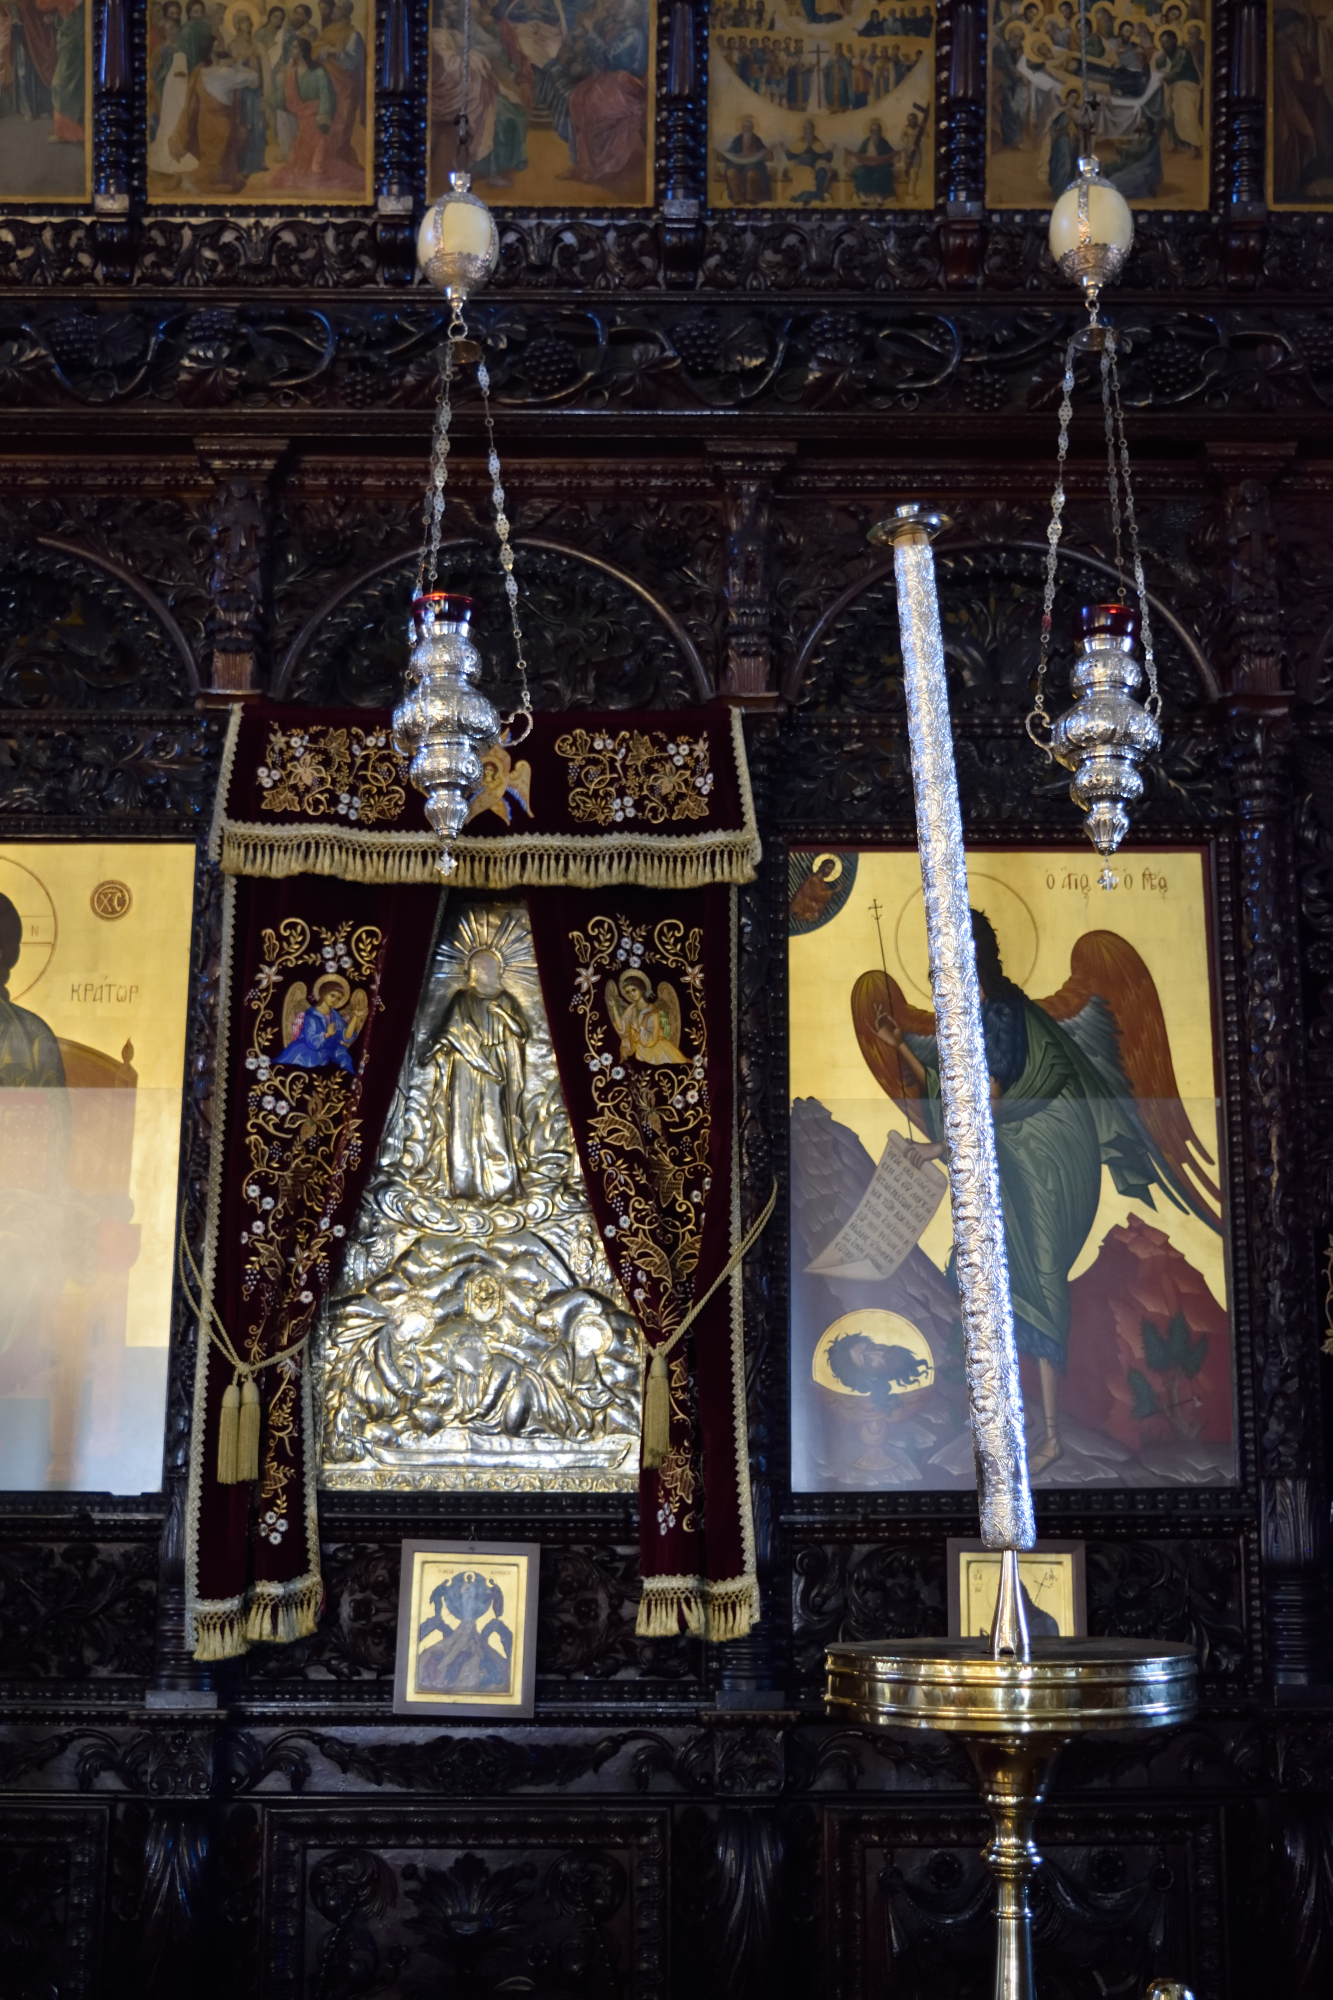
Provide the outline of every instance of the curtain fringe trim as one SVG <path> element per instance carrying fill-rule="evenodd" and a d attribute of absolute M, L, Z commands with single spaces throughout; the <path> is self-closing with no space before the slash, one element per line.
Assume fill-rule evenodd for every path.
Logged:
<path fill-rule="evenodd" d="M 700 1578 L 645 1579 L 636 1622 L 636 1636 L 646 1638 L 676 1638 L 681 1632 L 718 1643 L 745 1637 L 760 1618 L 759 1590 L 756 1577 L 743 1577 L 716 1584 Z"/>
<path fill-rule="evenodd" d="M 315 1634 L 323 1601 L 323 1586 L 319 1577 L 288 1586 L 260 1586 L 244 1597 L 206 1605 L 197 1603 L 192 1610 L 196 1634 L 195 1659 L 202 1662 L 219 1661 L 244 1654 L 253 1643 L 288 1644 Z"/>
<path fill-rule="evenodd" d="M 604 847 L 575 839 L 540 848 L 519 840 L 455 845 L 456 871 L 447 879 L 450 889 L 497 890 L 520 887 L 610 887 L 624 884 L 672 890 L 754 881 L 760 854 L 758 838 L 746 829 L 692 841 L 688 848 L 674 848 L 669 838 L 635 845 L 627 841 Z M 225 874 L 283 879 L 301 874 L 327 875 L 364 883 L 439 885 L 442 879 L 437 868 L 438 843 L 428 836 L 385 837 L 373 847 L 339 832 L 310 829 L 246 831 L 239 824 L 222 824 L 219 856 Z"/>

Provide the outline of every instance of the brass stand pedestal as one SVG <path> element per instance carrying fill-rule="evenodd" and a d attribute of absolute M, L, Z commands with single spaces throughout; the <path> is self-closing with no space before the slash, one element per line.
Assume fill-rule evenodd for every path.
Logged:
<path fill-rule="evenodd" d="M 997 1883 L 995 2000 L 1035 2000 L 1031 1951 L 1029 1885 L 1040 1858 L 1032 1838 L 1033 1822 L 1064 1742 L 1083 1732 L 1160 1727 L 1188 1720 L 1196 1707 L 1197 1656 L 1190 1646 L 1110 1640 L 1038 1640 L 1031 1643 L 1031 1659 L 995 1657 L 987 1640 L 927 1640 L 850 1643 L 827 1649 L 827 1703 L 834 1716 L 876 1726 L 932 1728 L 960 1735 L 973 1762 L 995 1831 L 983 1855 Z"/>

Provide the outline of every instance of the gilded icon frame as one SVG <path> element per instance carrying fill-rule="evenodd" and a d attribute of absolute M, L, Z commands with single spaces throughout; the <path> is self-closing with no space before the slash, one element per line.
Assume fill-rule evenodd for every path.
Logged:
<path fill-rule="evenodd" d="M 530 1718 L 534 1711 L 540 1544 L 405 1539 L 401 1546 L 400 1582 L 393 1713 L 415 1717 Z M 454 1686 L 430 1686 L 430 1658 L 456 1637 Z M 503 1639 L 493 1646 L 497 1625 L 510 1639 L 507 1658 Z M 507 1667 L 507 1679 L 499 1680 L 500 1665 Z M 431 1625 L 441 1633 L 438 1646 Z M 476 1642 L 469 1657 L 468 1638 Z M 433 1619 L 423 1615 L 434 1606 Z"/>

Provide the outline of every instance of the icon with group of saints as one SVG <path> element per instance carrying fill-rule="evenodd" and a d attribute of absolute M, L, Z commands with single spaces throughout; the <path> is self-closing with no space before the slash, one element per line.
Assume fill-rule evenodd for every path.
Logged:
<path fill-rule="evenodd" d="M 934 8 L 924 4 L 869 6 L 836 0 L 740 0 L 720 7 L 712 22 L 709 114 L 710 196 L 716 204 L 733 207 L 920 208 L 933 203 Z"/>
<path fill-rule="evenodd" d="M 987 205 L 999 207 L 1048 207 L 1076 177 L 1086 94 L 1091 143 L 1105 175 L 1130 202 L 1158 208 L 1207 208 L 1210 48 L 1209 0 L 1121 0 L 1116 6 L 1077 0 L 991 0 Z"/>

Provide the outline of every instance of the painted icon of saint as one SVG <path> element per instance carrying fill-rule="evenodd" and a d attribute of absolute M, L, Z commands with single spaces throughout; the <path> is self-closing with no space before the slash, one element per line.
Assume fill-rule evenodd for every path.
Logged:
<path fill-rule="evenodd" d="M 1220 1190 L 1207 1170 L 1213 1166 L 1180 1099 L 1165 1021 L 1154 979 L 1136 949 L 1113 931 L 1089 931 L 1073 946 L 1069 979 L 1057 994 L 1035 1001 L 1005 974 L 995 930 L 983 912 L 972 911 L 1017 1346 L 1039 1363 L 1046 1434 L 1030 1460 L 1034 1474 L 1060 1458 L 1059 1382 L 1066 1365 L 1071 1311 L 1070 1274 L 1094 1228 L 1105 1165 L 1118 1191 L 1154 1207 L 1154 1191 L 1221 1232 Z M 878 970 L 862 974 L 852 990 L 852 1016 L 862 1055 L 882 1088 L 901 1103 L 924 1139 L 912 1148 L 919 1160 L 944 1157 L 934 1014 L 909 1006 L 893 978 Z"/>
<path fill-rule="evenodd" d="M 513 1630 L 500 1617 L 505 1602 L 500 1586 L 476 1571 L 461 1571 L 437 1586 L 430 1596 L 434 1616 L 421 1622 L 418 1628 L 417 1686 L 421 1690 L 444 1693 L 508 1693 L 512 1683 Z M 444 1611 L 460 1622 L 454 1627 L 446 1622 Z"/>
<path fill-rule="evenodd" d="M 22 944 L 22 918 L 10 898 L 0 894 L 0 1089 L 40 1087 L 63 1089 L 67 1081 L 57 1039 L 41 1016 L 14 1003 L 9 997 L 9 978 L 18 960 Z"/>

